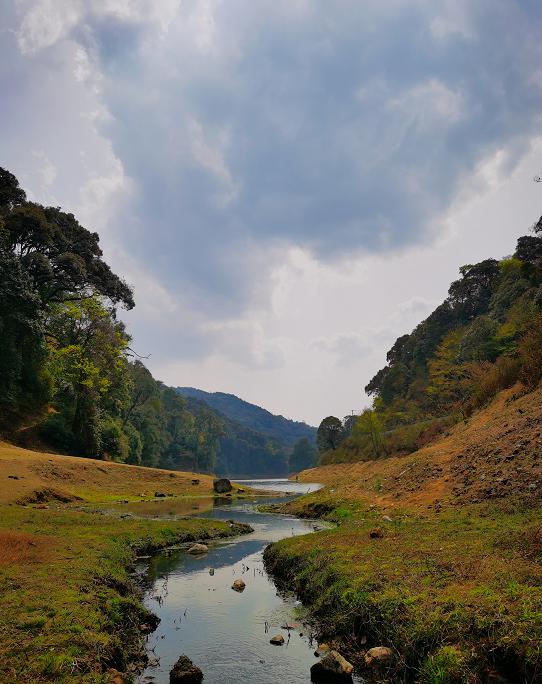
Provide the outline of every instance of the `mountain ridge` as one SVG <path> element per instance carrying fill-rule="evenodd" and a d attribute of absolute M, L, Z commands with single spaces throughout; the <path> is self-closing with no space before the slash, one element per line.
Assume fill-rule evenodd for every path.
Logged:
<path fill-rule="evenodd" d="M 192 387 L 177 387 L 176 391 L 186 397 L 192 397 L 203 401 L 212 408 L 223 414 L 228 418 L 265 435 L 277 439 L 287 447 L 291 449 L 300 438 L 307 437 L 311 442 L 315 442 L 316 428 L 304 422 L 291 420 L 281 415 L 274 414 L 266 409 L 245 400 L 231 393 L 219 392 L 210 392 Z"/>

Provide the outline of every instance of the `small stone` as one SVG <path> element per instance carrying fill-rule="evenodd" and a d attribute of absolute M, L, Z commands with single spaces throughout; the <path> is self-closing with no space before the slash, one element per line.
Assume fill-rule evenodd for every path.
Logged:
<path fill-rule="evenodd" d="M 373 528 L 369 533 L 370 538 L 383 538 L 384 534 L 381 528 L 377 527 L 378 528 Z"/>
<path fill-rule="evenodd" d="M 393 653 L 392 649 L 387 647 L 381 646 L 370 648 L 365 655 L 365 664 L 370 667 L 376 667 L 382 665 L 388 664 L 393 657 Z"/>
<path fill-rule="evenodd" d="M 328 682 L 332 681 L 341 682 L 352 682 L 351 674 L 353 670 L 353 665 L 346 660 L 341 654 L 334 650 L 331 650 L 318 662 L 311 667 L 311 679 L 316 682 Z"/>
<path fill-rule="evenodd" d="M 214 568 L 210 568 L 209 570 L 209 574 L 210 576 L 214 576 L 215 570 L 214 572 Z"/>
<path fill-rule="evenodd" d="M 231 587 L 234 591 L 236 591 L 240 593 L 243 592 L 246 587 L 245 583 L 242 579 L 238 579 L 233 582 L 233 583 Z"/>
<path fill-rule="evenodd" d="M 200 555 L 204 554 L 208 552 L 208 548 L 205 544 L 197 543 L 188 549 L 188 553 L 192 555 Z"/>
<path fill-rule="evenodd" d="M 392 522 L 392 518 L 391 517 L 387 515 L 383 515 L 382 519 L 387 522 Z"/>
<path fill-rule="evenodd" d="M 154 495 L 156 499 L 157 498 L 165 498 L 166 496 L 167 495 L 163 492 L 156 491 Z"/>
<path fill-rule="evenodd" d="M 194 665 L 190 659 L 187 656 L 181 655 L 170 672 L 170 684 L 200 684 L 203 680 L 203 674 L 200 668 Z"/>
<path fill-rule="evenodd" d="M 283 645 L 285 641 L 284 636 L 283 638 L 282 634 L 278 634 L 276 635 L 270 639 L 270 643 L 274 645 Z"/>

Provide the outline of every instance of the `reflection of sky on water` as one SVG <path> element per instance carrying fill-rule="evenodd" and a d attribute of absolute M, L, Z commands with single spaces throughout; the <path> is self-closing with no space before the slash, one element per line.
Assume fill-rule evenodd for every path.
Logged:
<path fill-rule="evenodd" d="M 205 518 L 233 519 L 251 524 L 255 531 L 249 535 L 211 545 L 209 553 L 200 558 L 179 552 L 169 557 L 159 556 L 152 561 L 150 571 L 155 583 L 145 604 L 162 619 L 158 629 L 149 638 L 150 655 L 156 655 L 160 662 L 159 667 L 147 668 L 138 681 L 168 684 L 170 669 L 181 654 L 186 654 L 203 670 L 206 684 L 254 683 L 263 684 L 293 684 L 310 682 L 310 666 L 315 662 L 314 647 L 306 636 L 300 637 L 303 627 L 292 631 L 289 640 L 287 630 L 281 630 L 281 624 L 295 622 L 295 597 L 278 597 L 274 584 L 263 570 L 262 551 L 268 543 L 289 536 L 313 532 L 311 521 L 257 512 L 254 507 L 259 504 L 237 503 L 202 514 Z M 283 633 L 287 643 L 280 647 L 272 646 L 268 640 L 278 632 Z M 241 576 L 246 583 L 246 590 L 239 594 L 231 589 L 232 582 Z M 214 575 L 209 574 L 209 568 L 214 568 Z"/>

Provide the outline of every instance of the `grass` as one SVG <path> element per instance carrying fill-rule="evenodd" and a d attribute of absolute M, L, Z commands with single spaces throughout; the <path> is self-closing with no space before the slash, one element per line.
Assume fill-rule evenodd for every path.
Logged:
<path fill-rule="evenodd" d="M 416 681 L 431 684 L 494 681 L 539 682 L 542 676 L 542 536 L 540 532 L 540 509 L 506 510 L 489 505 L 471 506 L 438 514 L 421 514 L 396 509 L 390 522 L 383 519 L 382 513 L 359 502 L 331 498 L 324 492 L 296 501 L 297 512 L 325 511 L 325 517 L 338 523 L 338 527 L 315 534 L 287 539 L 272 545 L 266 552 L 266 563 L 279 579 L 298 592 L 317 620 L 325 640 L 338 639 L 350 655 L 359 659 L 365 636 L 368 647 L 379 645 L 391 646 L 397 654 L 392 681 Z M 370 538 L 369 531 L 377 526 L 383 530 L 384 538 Z"/>
<path fill-rule="evenodd" d="M 98 513 L 87 513 L 63 507 L 45 509 L 4 505 L 0 510 L 0 681 L 4 683 L 76 682 L 98 684 L 111 680 L 106 670 L 113 667 L 123 671 L 136 654 L 140 625 L 150 618 L 139 601 L 138 593 L 129 573 L 137 552 L 147 552 L 178 542 L 235 534 L 228 524 L 209 520 L 187 519 L 180 520 L 122 519 Z"/>

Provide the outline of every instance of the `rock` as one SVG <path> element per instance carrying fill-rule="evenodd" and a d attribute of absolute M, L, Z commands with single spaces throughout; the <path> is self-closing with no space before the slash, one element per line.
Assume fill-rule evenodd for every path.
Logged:
<path fill-rule="evenodd" d="M 382 529 L 378 527 L 371 530 L 370 530 L 369 534 L 370 538 L 383 538 L 384 536 Z"/>
<path fill-rule="evenodd" d="M 204 554 L 208 552 L 208 548 L 205 544 L 197 543 L 196 543 L 188 549 L 188 553 L 192 555 L 199 555 Z"/>
<path fill-rule="evenodd" d="M 387 515 L 383 515 L 382 519 L 387 522 L 392 522 L 392 518 L 391 517 Z"/>
<path fill-rule="evenodd" d="M 376 667 L 387 664 L 393 659 L 393 652 L 391 648 L 382 646 L 378 646 L 370 649 L 366 652 L 364 660 L 366 665 L 370 667 Z"/>
<path fill-rule="evenodd" d="M 200 484 L 200 480 L 198 479 L 192 479 L 192 485 L 198 485 Z"/>
<path fill-rule="evenodd" d="M 214 572 L 214 568 L 210 568 L 209 570 L 209 574 L 210 576 L 214 576 L 215 570 Z"/>
<path fill-rule="evenodd" d="M 351 674 L 353 670 L 353 665 L 346 660 L 341 654 L 334 650 L 332 650 L 311 667 L 311 679 L 315 682 L 352 682 Z"/>
<path fill-rule="evenodd" d="M 270 643 L 274 645 L 283 645 L 285 641 L 284 636 L 283 638 L 282 634 L 277 634 L 270 639 Z"/>
<path fill-rule="evenodd" d="M 187 656 L 181 655 L 170 672 L 170 684 L 200 684 L 203 680 L 203 674 L 200 668 L 194 665 L 190 659 Z"/>
<path fill-rule="evenodd" d="M 238 488 L 238 493 L 245 493 L 246 490 L 242 488 Z"/>
<path fill-rule="evenodd" d="M 165 498 L 167 495 L 163 492 L 156 491 L 154 495 L 156 499 L 157 498 Z"/>
<path fill-rule="evenodd" d="M 113 668 L 112 668 L 108 670 L 109 682 L 112 684 L 124 684 L 126 680 L 122 673 L 117 670 Z"/>
<path fill-rule="evenodd" d="M 220 494 L 225 493 L 231 492 L 232 486 L 230 480 L 226 478 L 220 478 L 213 481 L 213 488 L 215 492 Z"/>
<path fill-rule="evenodd" d="M 236 579 L 233 583 L 231 587 L 234 590 L 240 593 L 243 592 L 246 586 L 245 582 L 241 579 Z"/>

